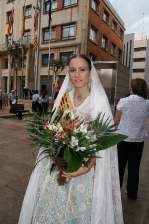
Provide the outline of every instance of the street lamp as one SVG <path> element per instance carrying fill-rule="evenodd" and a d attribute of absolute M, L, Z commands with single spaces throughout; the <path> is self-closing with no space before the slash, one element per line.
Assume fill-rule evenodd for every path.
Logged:
<path fill-rule="evenodd" d="M 39 89 L 38 88 L 38 71 L 39 61 L 39 57 L 40 41 L 40 34 L 41 18 L 41 12 L 42 0 L 38 0 L 37 3 L 37 5 L 35 6 L 33 6 L 33 8 L 38 15 L 38 19 L 37 30 L 37 38 L 38 36 L 37 48 L 35 62 L 35 81 L 34 86 L 35 84 L 35 90 Z"/>

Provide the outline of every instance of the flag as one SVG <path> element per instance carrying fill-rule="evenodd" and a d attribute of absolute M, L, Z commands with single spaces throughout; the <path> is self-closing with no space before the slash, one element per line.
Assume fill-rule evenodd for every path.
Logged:
<path fill-rule="evenodd" d="M 48 25 L 50 28 L 52 17 L 52 0 L 50 0 L 49 3 L 49 11 L 48 15 L 49 13 L 49 18 Z"/>
<path fill-rule="evenodd" d="M 37 28 L 38 16 L 37 12 L 35 12 L 34 17 L 34 32 L 36 32 Z"/>
<path fill-rule="evenodd" d="M 13 21 L 14 13 L 14 9 L 11 10 L 13 11 L 11 11 L 8 24 L 7 33 L 8 37 L 11 33 L 11 29 L 13 33 Z"/>
<path fill-rule="evenodd" d="M 55 85 L 55 92 L 58 92 L 60 88 L 60 86 L 59 77 L 57 75 L 57 79 Z"/>
<path fill-rule="evenodd" d="M 37 26 L 38 20 L 38 16 L 37 12 L 35 12 L 34 17 L 34 37 L 33 50 L 36 51 L 37 49 Z"/>
<path fill-rule="evenodd" d="M 33 50 L 36 51 L 37 49 L 37 33 L 34 33 L 34 37 Z"/>
<path fill-rule="evenodd" d="M 26 8 L 25 4 L 24 4 L 22 12 L 22 38 L 24 36 L 25 30 L 25 20 Z"/>

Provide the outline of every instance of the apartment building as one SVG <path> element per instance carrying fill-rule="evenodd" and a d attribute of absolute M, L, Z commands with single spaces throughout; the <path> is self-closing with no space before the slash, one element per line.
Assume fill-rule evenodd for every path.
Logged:
<path fill-rule="evenodd" d="M 135 34 L 126 34 L 124 38 L 124 65 L 130 68 L 130 82 L 132 78 L 142 78 L 146 81 L 148 86 L 149 86 L 149 39 L 134 40 L 135 38 Z"/>
<path fill-rule="evenodd" d="M 90 57 L 94 61 L 98 61 L 102 60 L 107 61 L 123 61 L 124 30 L 125 31 L 124 23 L 109 1 L 105 0 L 53 0 L 52 9 L 52 20 L 50 40 L 50 60 L 55 59 L 60 59 L 67 65 L 60 75 L 60 82 L 62 82 L 68 70 L 68 63 L 70 59 L 74 54 L 83 53 Z M 34 89 L 34 69 L 35 53 L 33 50 L 34 24 L 34 11 L 33 6 L 37 5 L 35 0 L 26 0 L 25 26 L 24 43 L 28 45 L 29 49 L 23 59 L 23 70 L 20 65 L 17 77 L 17 83 L 16 81 L 15 70 L 12 68 L 10 58 L 7 52 L 7 41 L 9 42 L 13 38 L 14 41 L 18 40 L 21 36 L 22 22 L 22 13 L 23 1 L 17 0 L 5 0 L 7 1 L 0 0 L 0 21 L 1 19 L 0 32 L 0 87 L 9 91 L 13 88 L 16 89 L 16 82 L 17 84 L 18 93 L 21 92 L 21 88 L 24 86 Z M 38 78 L 38 89 L 40 93 L 43 89 L 47 87 L 48 75 L 49 40 L 48 16 L 49 4 L 49 0 L 42 0 L 41 17 L 40 44 L 38 71 L 39 71 Z M 10 13 L 12 9 L 12 3 L 14 3 L 14 12 L 13 35 L 7 36 L 6 34 Z M 52 82 L 52 74 L 50 74 L 50 86 Z"/>

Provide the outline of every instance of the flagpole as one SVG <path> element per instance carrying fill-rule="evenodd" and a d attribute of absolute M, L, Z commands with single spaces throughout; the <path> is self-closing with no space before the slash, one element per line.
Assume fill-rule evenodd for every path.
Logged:
<path fill-rule="evenodd" d="M 48 86 L 47 91 L 48 89 L 48 95 L 50 95 L 50 57 L 51 53 L 50 48 L 51 44 L 50 40 L 51 36 L 51 30 L 52 16 L 52 0 L 50 1 L 49 12 L 49 20 L 48 24 L 49 28 L 49 50 L 48 65 Z M 52 95 L 52 101 L 53 99 L 53 93 Z M 53 85 L 52 88 L 53 90 Z"/>
<path fill-rule="evenodd" d="M 12 69 L 13 59 L 11 55 L 10 58 L 10 64 L 11 62 L 10 71 L 10 79 L 9 92 L 11 91 L 11 81 Z M 11 46 L 13 42 L 13 30 L 14 16 L 14 3 L 11 4 L 13 4 L 12 11 L 12 17 L 13 15 L 12 19 L 13 17 L 12 24 L 12 31 L 11 42 Z"/>
<path fill-rule="evenodd" d="M 21 13 L 23 13 L 22 16 L 22 44 L 24 42 L 24 38 L 25 26 L 25 16 L 26 4 L 26 0 L 24 0 L 23 12 Z M 21 97 L 23 100 L 23 69 L 24 55 L 24 51 L 22 46 L 22 63 L 21 68 L 22 66 L 21 82 Z"/>
<path fill-rule="evenodd" d="M 36 56 L 35 60 L 36 58 L 35 69 L 35 88 L 37 91 L 38 87 L 38 72 L 39 62 L 39 58 L 40 42 L 40 35 L 41 19 L 41 12 L 42 4 L 42 0 L 38 0 L 37 3 L 37 8 L 35 8 L 36 12 L 38 9 L 38 19 L 37 34 L 37 39 L 38 37 L 37 42 L 37 47 Z"/>

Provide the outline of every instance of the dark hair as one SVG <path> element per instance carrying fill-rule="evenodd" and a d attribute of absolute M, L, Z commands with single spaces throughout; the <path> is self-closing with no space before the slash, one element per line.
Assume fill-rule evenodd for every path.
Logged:
<path fill-rule="evenodd" d="M 47 94 L 47 90 L 45 89 L 42 93 L 42 98 L 46 98 L 45 97 Z"/>
<path fill-rule="evenodd" d="M 34 94 L 37 94 L 38 92 L 38 90 L 34 90 Z"/>
<path fill-rule="evenodd" d="M 85 60 L 88 64 L 89 69 L 91 72 L 91 61 L 86 55 L 82 54 L 77 54 L 79 55 L 75 55 L 70 59 L 69 63 L 70 65 L 70 61 L 75 58 L 81 58 Z"/>
<path fill-rule="evenodd" d="M 142 97 L 146 99 L 147 97 L 147 85 L 144 79 L 138 78 L 134 79 L 132 79 L 131 84 L 132 91 L 133 93 Z"/>

